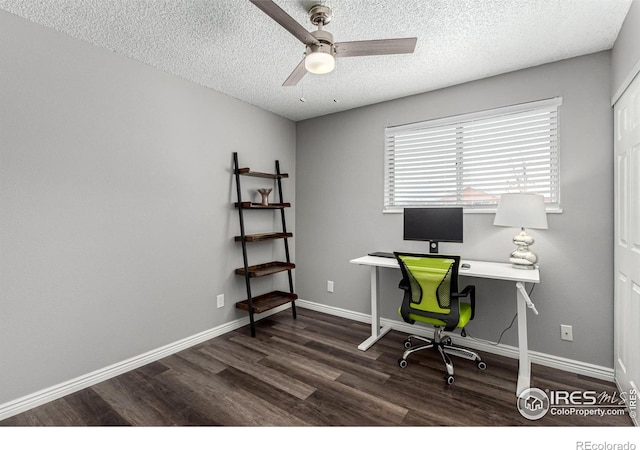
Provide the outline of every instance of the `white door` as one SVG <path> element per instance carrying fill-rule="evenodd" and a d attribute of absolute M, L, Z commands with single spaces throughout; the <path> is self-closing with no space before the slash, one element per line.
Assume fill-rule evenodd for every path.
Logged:
<path fill-rule="evenodd" d="M 614 189 L 615 201 L 615 235 L 614 266 L 615 274 L 614 297 L 614 342 L 615 378 L 621 392 L 626 395 L 637 396 L 640 383 L 640 76 L 639 74 L 614 106 L 615 156 L 615 185 Z M 630 414 L 638 426 L 638 418 L 634 417 L 638 411 L 636 398 L 636 409 Z"/>

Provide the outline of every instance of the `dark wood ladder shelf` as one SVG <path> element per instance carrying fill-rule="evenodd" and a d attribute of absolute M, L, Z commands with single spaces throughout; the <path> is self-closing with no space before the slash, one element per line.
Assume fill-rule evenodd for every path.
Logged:
<path fill-rule="evenodd" d="M 239 275 L 245 275 L 247 272 L 249 277 L 253 278 L 265 276 L 270 275 L 281 272 L 294 269 L 296 264 L 276 261 L 263 264 L 251 266 L 248 267 L 248 272 L 243 268 L 239 268 L 235 270 L 235 273 Z"/>
<path fill-rule="evenodd" d="M 235 270 L 235 274 L 245 277 L 247 299 L 236 303 L 236 308 L 248 312 L 250 319 L 250 326 L 251 336 L 255 338 L 255 323 L 254 314 L 262 313 L 290 303 L 293 317 L 296 318 L 295 300 L 299 297 L 294 292 L 292 272 L 296 265 L 290 260 L 288 241 L 294 235 L 286 230 L 285 209 L 291 207 L 291 203 L 283 202 L 283 193 L 281 180 L 288 178 L 288 174 L 280 173 L 279 160 L 275 160 L 275 173 L 269 173 L 254 171 L 248 168 L 240 168 L 238 161 L 238 154 L 233 152 L 233 172 L 235 177 L 237 194 L 237 201 L 234 205 L 238 212 L 240 227 L 240 235 L 234 237 L 235 242 L 241 242 L 244 266 Z M 255 177 L 274 180 L 277 201 L 267 204 L 242 201 L 241 176 Z M 280 215 L 282 230 L 277 231 L 249 234 L 245 233 L 245 219 L 244 214 L 246 210 L 274 210 Z M 248 248 L 249 243 L 278 240 L 284 244 L 285 261 L 276 261 L 255 265 L 249 265 Z M 275 291 L 259 295 L 253 295 L 251 283 L 254 278 L 274 275 L 282 272 L 288 272 L 289 292 Z M 266 203 L 267 195 L 262 199 Z"/>
<path fill-rule="evenodd" d="M 293 237 L 292 233 L 273 232 L 271 233 L 262 233 L 245 235 L 243 239 L 247 242 L 255 242 L 269 240 L 288 238 Z M 235 236 L 235 242 L 242 242 L 243 238 L 242 236 Z"/>
<path fill-rule="evenodd" d="M 237 170 L 240 175 L 272 179 L 284 178 L 288 178 L 289 175 L 285 173 L 277 174 L 252 171 L 248 168 L 241 168 Z"/>
<path fill-rule="evenodd" d="M 279 306 L 292 302 L 299 297 L 295 294 L 279 291 L 274 291 L 269 293 L 258 296 L 252 299 L 254 313 L 260 313 L 265 312 Z M 249 303 L 247 299 L 236 303 L 236 308 L 249 311 Z"/>
<path fill-rule="evenodd" d="M 267 205 L 263 205 L 260 203 L 244 202 L 239 203 L 235 203 L 234 205 L 237 209 L 241 206 L 244 209 L 279 209 L 291 207 L 291 203 L 270 203 Z"/>

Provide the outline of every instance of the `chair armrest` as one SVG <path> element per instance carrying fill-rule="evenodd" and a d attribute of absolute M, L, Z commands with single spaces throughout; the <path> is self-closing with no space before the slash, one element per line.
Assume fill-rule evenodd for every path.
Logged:
<path fill-rule="evenodd" d="M 471 316 L 470 320 L 474 319 L 475 313 L 475 285 L 467 285 L 461 292 L 457 293 L 452 293 L 452 297 L 457 298 L 465 297 L 469 297 L 471 309 Z"/>
<path fill-rule="evenodd" d="M 466 297 L 471 293 L 473 296 L 475 293 L 475 286 L 473 285 L 469 285 L 464 288 L 461 292 L 452 294 L 455 297 Z"/>

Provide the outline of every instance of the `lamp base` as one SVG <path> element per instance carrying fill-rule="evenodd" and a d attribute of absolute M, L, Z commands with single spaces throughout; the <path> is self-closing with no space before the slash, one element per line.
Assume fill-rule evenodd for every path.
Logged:
<path fill-rule="evenodd" d="M 526 265 L 514 262 L 514 259 L 510 258 L 510 262 L 512 263 L 512 267 L 517 269 L 524 270 L 533 270 L 537 268 L 537 266 L 535 265 Z"/>
<path fill-rule="evenodd" d="M 534 239 L 527 234 L 523 228 L 519 234 L 512 239 L 518 248 L 511 253 L 509 260 L 514 268 L 531 270 L 536 268 L 536 264 L 538 261 L 537 255 L 530 250 L 528 247 L 534 243 Z"/>

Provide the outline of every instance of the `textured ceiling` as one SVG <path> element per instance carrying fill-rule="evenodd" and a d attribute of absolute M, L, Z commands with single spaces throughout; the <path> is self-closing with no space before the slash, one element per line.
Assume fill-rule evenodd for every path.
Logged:
<path fill-rule="evenodd" d="M 283 83 L 302 58 L 305 46 L 247 0 L 0 0 L 0 8 L 7 11 L 187 79 L 296 121 L 453 85 L 502 73 L 608 49 L 612 47 L 632 0 L 275 0 L 278 5 L 310 31 L 314 29 L 306 13 L 314 4 L 324 4 L 333 8 L 333 21 L 324 28 L 334 34 L 336 42 L 407 37 L 418 37 L 415 53 L 405 55 L 373 56 L 337 59 L 336 71 L 327 75 L 306 75 L 296 87 L 281 87 Z"/>

